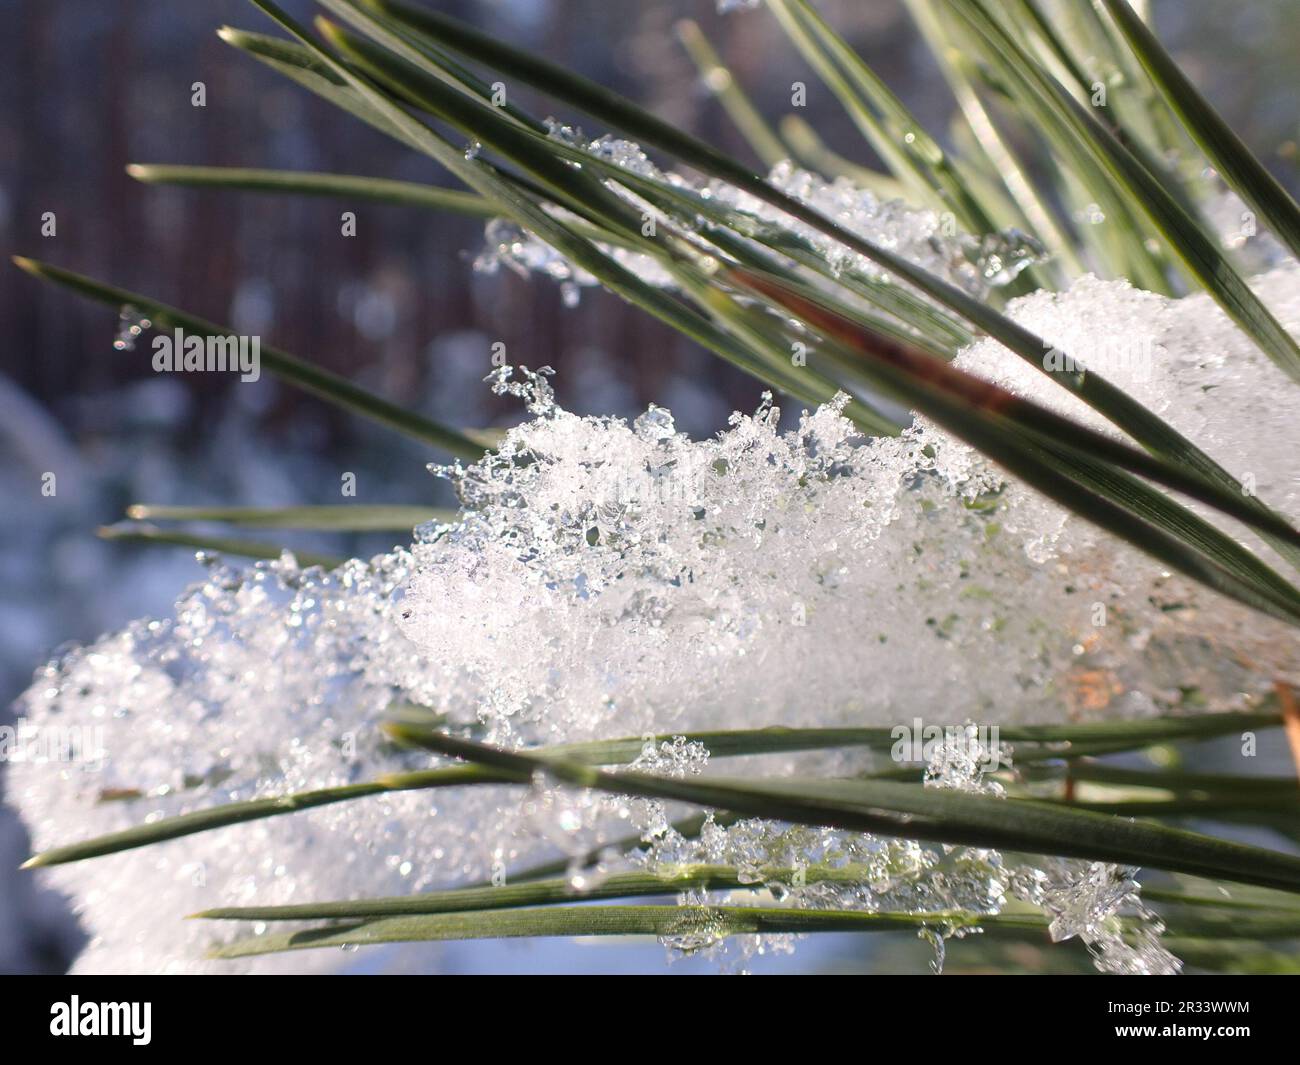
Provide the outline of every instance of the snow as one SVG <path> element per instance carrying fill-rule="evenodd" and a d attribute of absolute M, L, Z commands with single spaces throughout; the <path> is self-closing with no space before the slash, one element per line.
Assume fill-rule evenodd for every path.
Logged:
<path fill-rule="evenodd" d="M 1296 677 L 1295 637 L 1281 625 L 1187 582 L 1008 479 L 978 455 L 921 420 L 898 439 L 864 439 L 831 403 L 782 432 L 769 398 L 713 439 L 689 440 L 659 406 L 634 421 L 576 416 L 556 406 L 544 373 L 502 367 L 491 384 L 523 399 L 530 417 L 483 461 L 437 470 L 454 483 L 465 510 L 456 525 L 421 528 L 409 548 L 326 572 L 282 560 L 241 569 L 212 558 L 167 619 L 141 621 L 48 663 L 17 707 L 37 729 L 97 729 L 106 749 L 99 763 L 29 760 L 11 766 L 9 795 L 41 849 L 220 803 L 353 782 L 438 763 L 432 756 L 392 750 L 377 728 L 395 700 L 423 704 L 496 745 L 518 746 L 737 727 L 889 725 L 921 715 L 940 724 L 1042 722 L 1250 708 L 1277 678 Z M 470 881 L 562 853 L 579 854 L 635 831 L 647 842 L 636 862 L 652 867 L 686 861 L 739 864 L 761 882 L 763 867 L 862 863 L 864 878 L 849 884 L 768 884 L 783 903 L 997 913 L 1010 896 L 1036 904 L 1052 917 L 1057 937 L 1082 936 L 1108 971 L 1166 971 L 1174 966 L 1127 870 L 1096 863 L 1051 861 L 1013 866 L 999 854 L 746 820 L 682 839 L 660 805 L 558 791 L 543 781 L 523 790 L 497 786 L 385 795 L 262 820 L 40 873 L 71 898 L 91 937 L 78 971 L 191 971 L 235 966 L 202 961 L 203 948 L 251 929 L 180 919 L 201 908 L 417 892 Z M 1298 393 L 1206 297 L 1171 300 L 1089 277 L 1062 294 L 1038 293 L 1012 302 L 1011 315 L 1061 348 L 1108 360 L 1106 374 L 1199 443 L 1292 519 L 1300 516 Z M 813 202 L 830 196 L 878 238 L 883 226 L 907 254 L 977 287 L 984 282 L 939 238 L 811 176 L 787 175 Z M 959 365 L 1099 426 L 1095 415 L 994 341 L 984 339 L 961 354 Z M 733 761 L 727 771 L 845 775 L 872 768 L 870 754 L 837 752 Z M 1300 325 L 1298 268 L 1287 262 L 1254 282 L 1288 329 Z M 668 773 L 710 772 L 707 750 L 680 742 L 647 749 L 634 765 Z M 934 785 L 988 790 L 969 762 L 949 756 L 931 767 Z M 340 963 L 317 953 L 244 964 L 262 970 Z M 571 281 L 561 265 L 522 245 L 509 257 Z M 1137 946 L 1120 941 L 1113 917 L 1123 909 L 1144 921 Z M 739 944 L 740 954 L 793 946 L 777 939 Z M 714 948 L 706 928 L 674 950 Z M 928 929 L 935 944 L 964 928 Z"/>

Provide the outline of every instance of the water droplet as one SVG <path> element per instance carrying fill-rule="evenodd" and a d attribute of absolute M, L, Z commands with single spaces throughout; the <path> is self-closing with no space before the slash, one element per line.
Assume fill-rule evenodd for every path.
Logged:
<path fill-rule="evenodd" d="M 113 343 L 114 350 L 123 351 L 134 350 L 136 341 L 142 333 L 152 325 L 151 320 L 143 315 L 137 308 L 128 304 L 120 308 L 116 337 Z"/>

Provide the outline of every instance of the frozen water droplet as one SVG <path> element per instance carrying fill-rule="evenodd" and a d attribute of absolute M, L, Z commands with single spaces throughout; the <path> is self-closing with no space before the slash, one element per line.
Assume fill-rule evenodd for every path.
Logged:
<path fill-rule="evenodd" d="M 585 142 L 585 138 L 580 128 L 572 125 L 566 124 L 554 118 L 548 116 L 544 121 L 548 136 L 571 147 L 581 147 Z"/>
<path fill-rule="evenodd" d="M 1106 221 L 1106 216 L 1097 203 L 1089 203 L 1082 209 L 1075 213 L 1075 218 L 1081 222 L 1090 225 L 1100 225 Z"/>
<path fill-rule="evenodd" d="M 672 412 L 650 403 L 646 412 L 638 417 L 634 423 L 634 430 L 642 439 L 656 441 L 672 439 L 676 433 Z"/>
<path fill-rule="evenodd" d="M 1046 259 L 1046 252 L 1040 242 L 1016 229 L 1011 229 L 998 233 L 987 234 L 980 240 L 977 253 L 977 261 L 984 279 L 993 287 L 1001 287 L 1011 283 L 1027 268 Z"/>
<path fill-rule="evenodd" d="M 946 959 L 946 946 L 945 937 L 938 931 L 926 925 L 918 931 L 918 937 L 930 944 L 935 954 L 928 964 L 935 975 L 941 975 Z"/>

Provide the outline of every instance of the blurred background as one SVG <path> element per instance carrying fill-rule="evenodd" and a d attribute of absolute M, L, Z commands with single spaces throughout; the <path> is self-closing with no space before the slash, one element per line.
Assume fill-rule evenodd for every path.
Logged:
<path fill-rule="evenodd" d="M 133 161 L 332 171 L 447 184 L 437 167 L 228 47 L 214 35 L 221 24 L 272 33 L 269 22 L 245 0 L 0 0 L 0 246 L 147 294 L 281 347 L 450 425 L 509 425 L 521 417 L 517 401 L 493 398 L 482 381 L 498 341 L 512 363 L 553 366 L 559 401 L 573 412 L 634 416 L 651 401 L 673 409 L 679 427 L 699 437 L 722 429 L 732 409 L 754 409 L 761 387 L 617 298 L 589 289 L 571 309 L 551 281 L 472 271 L 483 225 L 469 218 L 372 203 L 140 185 L 124 172 Z M 121 518 L 128 503 L 280 505 L 339 502 L 340 471 L 356 472 L 359 502 L 451 503 L 424 466 L 438 455 L 265 378 L 248 386 L 214 373 L 167 379 L 151 372 L 147 350 L 115 351 L 116 314 L 31 279 L 4 262 L 0 281 L 0 725 L 37 667 L 64 641 L 87 641 L 138 616 L 166 614 L 177 593 L 200 573 L 189 550 L 105 542 L 94 529 Z M 673 29 L 684 17 L 696 20 L 765 116 L 787 112 L 792 81 L 808 83 L 807 119 L 831 149 L 857 163 L 880 166 L 843 113 L 762 9 L 718 15 L 714 0 L 435 0 L 438 8 L 585 73 L 729 152 L 757 164 L 703 84 Z M 1152 0 L 1155 25 L 1186 70 L 1244 139 L 1294 192 L 1298 183 L 1295 57 L 1300 54 L 1296 0 Z M 933 132 L 945 130 L 952 101 L 898 0 L 821 0 L 818 6 Z M 60 972 L 78 947 L 78 933 L 61 902 L 11 872 L 28 851 L 20 825 L 0 808 L 0 972 Z M 366 554 L 389 549 L 394 536 L 373 535 L 351 539 L 283 536 L 293 547 Z M 343 210 L 357 212 L 357 236 L 339 234 Z M 310 18 L 310 0 L 282 0 L 294 16 Z M 57 472 L 57 495 L 41 496 L 41 474 Z M 545 116 L 549 104 L 518 90 L 522 103 Z M 491 966 L 491 955 L 465 953 L 464 966 Z M 192 85 L 205 83 L 206 107 L 191 106 Z M 41 235 L 45 212 L 55 213 L 56 234 Z"/>

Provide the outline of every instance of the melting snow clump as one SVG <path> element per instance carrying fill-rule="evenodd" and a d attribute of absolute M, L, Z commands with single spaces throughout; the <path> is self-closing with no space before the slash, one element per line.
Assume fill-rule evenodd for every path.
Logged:
<path fill-rule="evenodd" d="M 1154 562 L 1056 508 L 924 421 L 897 438 L 863 438 L 834 401 L 782 431 L 770 399 L 711 440 L 690 441 L 658 406 L 634 421 L 576 416 L 556 406 L 545 375 L 505 370 L 492 383 L 525 399 L 531 416 L 480 462 L 439 470 L 454 482 L 465 508 L 457 523 L 421 528 L 410 546 L 328 572 L 282 560 L 239 569 L 214 559 L 167 619 L 139 622 L 48 663 L 16 710 L 36 729 L 96 729 L 105 749 L 93 765 L 37 759 L 12 764 L 7 789 L 40 850 L 222 803 L 358 782 L 442 763 L 432 755 L 394 750 L 377 728 L 396 701 L 431 707 L 451 728 L 508 747 L 758 726 L 880 726 L 924 716 L 942 725 L 1051 722 L 1251 708 L 1279 677 L 1295 679 L 1295 638 L 1280 625 L 1166 573 Z M 925 934 L 939 947 L 1014 899 L 1042 910 L 1057 938 L 1081 937 L 1108 971 L 1168 971 L 1175 967 L 1127 869 L 1076 861 L 1014 862 L 996 853 L 746 819 L 680 831 L 672 807 L 569 790 L 540 779 L 530 787 L 492 786 L 385 794 L 221 829 L 39 873 L 70 896 L 92 940 L 77 963 L 81 971 L 177 971 L 230 966 L 201 960 L 211 942 L 266 930 L 180 919 L 197 909 L 417 892 L 469 882 L 567 854 L 575 893 L 610 870 L 731 864 L 779 905 L 938 914 Z M 1104 336 L 1139 344 L 1107 374 L 1259 488 L 1260 495 L 1294 519 L 1300 515 L 1295 459 L 1300 443 L 1296 389 L 1203 297 L 1176 301 L 1086 278 L 1064 294 L 1037 294 L 1012 303 L 1014 317 L 1070 351 Z M 865 750 L 720 759 L 696 743 L 648 741 L 633 767 L 662 774 L 848 776 L 890 765 Z M 961 354 L 968 369 L 1080 416 L 1069 397 L 990 340 Z M 966 753 L 940 750 L 930 764 L 929 785 L 998 794 Z M 1300 323 L 1300 278 L 1293 263 L 1257 279 L 1261 294 L 1289 328 Z M 704 920 L 668 940 L 676 951 L 713 949 L 719 931 Z M 312 952 L 255 963 L 260 969 L 338 963 Z M 790 948 L 788 937 L 741 943 L 741 954 Z M 610 845 L 629 836 L 642 841 L 629 858 Z M 1141 932 L 1120 936 L 1123 913 Z M 576 860 L 605 848 L 594 868 Z"/>

